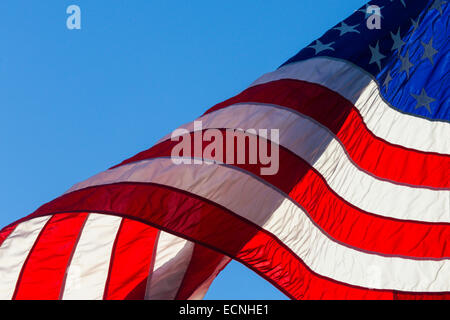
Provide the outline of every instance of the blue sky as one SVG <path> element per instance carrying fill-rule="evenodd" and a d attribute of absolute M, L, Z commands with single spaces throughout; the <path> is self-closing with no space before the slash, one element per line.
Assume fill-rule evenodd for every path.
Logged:
<path fill-rule="evenodd" d="M 2 179 L 0 186 L 0 223 L 2 227 L 32 212 L 40 205 L 58 196 L 75 183 L 101 171 L 151 146 L 160 138 L 180 125 L 196 118 L 211 106 L 240 92 L 259 76 L 274 69 L 302 48 L 364 4 L 366 0 L 292 0 L 165 1 L 121 0 L 47 1 L 1 0 L 0 5 L 0 135 Z M 233 262 L 215 280 L 206 299 L 286 299 L 276 289 L 240 264 Z M 73 3 L 81 8 L 82 30 L 68 30 L 66 26 L 66 8 Z"/>

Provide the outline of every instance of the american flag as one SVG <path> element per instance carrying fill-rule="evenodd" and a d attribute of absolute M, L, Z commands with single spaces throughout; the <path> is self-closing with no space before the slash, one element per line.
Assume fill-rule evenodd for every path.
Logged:
<path fill-rule="evenodd" d="M 237 260 L 256 272 L 293 299 L 407 299 L 450 298 L 450 177 L 449 2 L 442 0 L 380 0 L 371 2 L 331 29 L 273 72 L 263 75 L 242 93 L 213 107 L 200 117 L 203 129 L 279 129 L 279 170 L 273 175 L 261 175 L 262 164 L 228 163 L 175 164 L 170 154 L 176 143 L 168 135 L 151 148 L 73 187 L 60 197 L 44 205 L 32 214 L 4 228 L 0 233 L 0 299 L 198 299 L 203 297 L 212 281 L 231 259 Z M 190 135 L 197 134 L 193 122 L 182 127 Z M 200 155 L 209 145 L 205 142 L 200 149 Z M 271 141 L 267 136 L 258 136 L 260 140 Z"/>

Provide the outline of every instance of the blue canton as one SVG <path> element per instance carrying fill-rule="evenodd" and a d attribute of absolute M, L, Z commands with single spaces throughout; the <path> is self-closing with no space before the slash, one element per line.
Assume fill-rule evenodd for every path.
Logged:
<path fill-rule="evenodd" d="M 327 32 L 320 38 L 302 50 L 283 65 L 320 56 L 333 58 L 350 62 L 371 74 L 377 82 L 383 97 L 392 108 L 404 113 L 436 121 L 450 122 L 450 75 L 449 71 L 450 56 L 449 52 L 450 0 L 379 0 L 370 2 L 345 20 Z M 368 29 L 367 20 L 372 14 L 377 14 L 381 22 L 380 29 Z M 379 13 L 368 13 L 367 7 L 375 5 L 381 9 Z"/>

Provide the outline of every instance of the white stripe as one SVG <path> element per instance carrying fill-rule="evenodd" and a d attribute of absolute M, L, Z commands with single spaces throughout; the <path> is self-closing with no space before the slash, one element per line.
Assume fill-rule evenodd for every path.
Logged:
<path fill-rule="evenodd" d="M 376 82 L 367 73 L 348 63 L 342 61 L 326 58 L 315 58 L 286 65 L 273 72 L 264 75 L 252 84 L 253 86 L 281 79 L 296 79 L 318 84 L 325 86 L 341 95 L 354 104 L 362 116 L 368 128 L 377 136 L 392 143 L 423 151 L 450 154 L 450 124 L 445 122 L 431 121 L 402 113 L 392 108 L 383 100 Z"/>
<path fill-rule="evenodd" d="M 201 300 L 203 299 L 212 283 L 224 266 L 231 260 L 229 257 L 225 256 L 224 257 L 217 266 L 213 272 L 192 294 L 187 300 Z"/>
<path fill-rule="evenodd" d="M 378 179 L 357 167 L 350 159 L 345 150 L 332 133 L 320 125 L 306 117 L 286 109 L 265 105 L 237 104 L 202 117 L 197 120 L 202 122 L 202 128 L 240 128 L 244 129 L 277 128 L 280 133 L 280 144 L 302 158 L 317 170 L 325 179 L 327 183 L 337 194 L 350 203 L 365 211 L 391 218 L 429 222 L 450 222 L 450 190 L 436 190 L 395 184 L 385 180 Z M 193 122 L 182 127 L 190 131 L 194 131 Z M 171 139 L 168 135 L 165 139 Z"/>
<path fill-rule="evenodd" d="M 26 259 L 40 232 L 50 218 L 52 216 L 45 216 L 26 221 L 17 225 L 13 231 L 4 241 L 0 248 L 0 300 L 11 299 L 13 295 L 20 272 Z"/>
<path fill-rule="evenodd" d="M 116 235 L 121 222 L 122 218 L 114 216 L 91 213 L 88 217 L 81 234 L 68 269 L 62 299 L 67 300 L 98 300 L 103 299 L 104 290 L 108 274 L 112 250 Z"/>
<path fill-rule="evenodd" d="M 290 248 L 316 273 L 349 284 L 370 288 L 399 290 L 403 291 L 432 292 L 450 291 L 450 260 L 416 260 L 397 257 L 387 257 L 361 252 L 342 245 L 331 240 L 312 222 L 305 212 L 294 203 L 272 188 L 241 171 L 218 165 L 174 165 L 170 159 L 154 159 L 127 165 L 104 172 L 89 180 L 85 186 L 123 181 L 132 182 L 151 182 L 166 185 L 198 195 L 224 207 L 262 227 L 276 236 Z M 215 230 L 219 237 L 221 230 Z"/>
<path fill-rule="evenodd" d="M 175 299 L 177 293 L 182 283 L 183 279 L 188 267 L 193 253 L 194 243 L 168 233 L 161 231 L 158 240 L 153 272 L 149 277 L 146 292 L 146 300 L 171 300 Z"/>

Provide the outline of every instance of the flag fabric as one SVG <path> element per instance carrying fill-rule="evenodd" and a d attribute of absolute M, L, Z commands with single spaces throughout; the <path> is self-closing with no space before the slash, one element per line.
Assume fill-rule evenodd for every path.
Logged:
<path fill-rule="evenodd" d="M 293 299 L 450 299 L 450 143 L 449 2 L 442 0 L 380 0 L 371 2 L 331 29 L 273 72 L 263 75 L 242 93 L 213 107 L 200 117 L 203 131 L 213 128 L 227 136 L 227 129 L 279 129 L 279 141 L 261 133 L 255 138 L 279 149 L 279 165 L 276 174 L 262 175 L 263 163 L 228 163 L 217 161 L 194 163 L 175 163 L 172 152 L 177 143 L 168 135 L 153 147 L 73 187 L 60 197 L 42 206 L 31 215 L 4 228 L 0 234 L 0 299 L 201 299 L 214 278 L 232 258 L 249 267 Z M 193 158 L 204 157 L 211 140 L 193 147 Z M 182 127 L 186 135 L 194 137 L 199 131 L 192 122 Z M 236 153 L 224 144 L 224 154 Z"/>
<path fill-rule="evenodd" d="M 135 300 L 146 299 L 201 299 L 217 273 L 228 263 L 229 259 L 211 250 L 138 221 L 117 216 L 82 212 L 49 215 L 21 222 L 5 229 L 0 233 L 1 255 L 0 299 L 45 299 L 49 300 L 64 299 L 76 300 L 81 299 Z"/>

